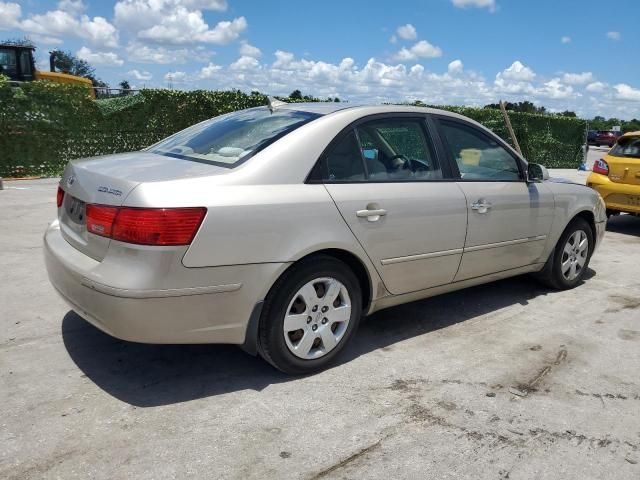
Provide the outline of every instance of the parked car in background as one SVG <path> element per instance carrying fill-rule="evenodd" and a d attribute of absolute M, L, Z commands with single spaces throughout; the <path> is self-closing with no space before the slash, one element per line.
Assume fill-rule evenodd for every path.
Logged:
<path fill-rule="evenodd" d="M 595 145 L 598 133 L 598 131 L 596 130 L 588 130 L 587 135 L 587 144 L 590 145 Z"/>
<path fill-rule="evenodd" d="M 403 303 L 520 274 L 532 273 L 552 288 L 567 289 L 581 284 L 594 249 L 602 242 L 606 221 L 605 206 L 597 192 L 583 185 L 551 180 L 543 166 L 529 164 L 498 136 L 467 117 L 433 109 L 397 106 L 352 106 L 343 103 L 287 104 L 275 101 L 268 106 L 239 111 L 200 123 L 139 152 L 70 161 L 64 172 L 57 195 L 58 217 L 48 228 L 44 237 L 46 264 L 51 282 L 77 313 L 98 328 L 120 339 L 151 343 L 236 343 L 286 372 L 299 375 L 329 366 L 353 336 L 362 315 Z"/>
<path fill-rule="evenodd" d="M 587 185 L 598 191 L 604 200 L 609 215 L 625 212 L 640 215 L 640 131 L 626 133 L 619 138 L 614 146 L 603 158 L 596 161 L 587 180 Z"/>
<path fill-rule="evenodd" d="M 598 131 L 594 136 L 592 135 L 593 140 L 589 140 L 589 135 L 588 140 L 589 144 L 597 146 L 606 146 L 611 148 L 615 143 L 619 135 L 619 132 L 611 131 Z"/>

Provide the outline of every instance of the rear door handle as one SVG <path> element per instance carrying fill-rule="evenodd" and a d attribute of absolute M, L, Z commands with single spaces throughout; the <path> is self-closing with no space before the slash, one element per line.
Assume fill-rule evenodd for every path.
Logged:
<path fill-rule="evenodd" d="M 479 213 L 484 214 L 482 213 L 487 213 L 490 208 L 492 207 L 492 203 L 487 201 L 483 199 L 479 199 L 479 200 L 471 204 L 471 208 Z"/>
<path fill-rule="evenodd" d="M 368 208 L 364 210 L 358 210 L 355 215 L 359 218 L 366 218 L 368 221 L 373 222 L 378 221 L 381 217 L 387 215 L 387 211 L 384 209 L 378 208 L 370 209 Z"/>

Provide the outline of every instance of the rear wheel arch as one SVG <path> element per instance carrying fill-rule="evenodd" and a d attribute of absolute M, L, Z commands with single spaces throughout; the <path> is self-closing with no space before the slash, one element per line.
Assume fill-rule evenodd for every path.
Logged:
<path fill-rule="evenodd" d="M 290 269 L 302 262 L 309 261 L 312 257 L 327 256 L 332 257 L 347 265 L 357 277 L 362 293 L 362 311 L 366 313 L 371 303 L 373 294 L 373 286 L 371 277 L 363 261 L 355 254 L 347 250 L 336 248 L 328 248 L 326 249 L 318 250 L 308 254 L 300 258 L 294 262 L 281 274 L 279 278 L 283 275 Z M 274 284 L 276 284 L 278 279 L 275 279 Z"/>

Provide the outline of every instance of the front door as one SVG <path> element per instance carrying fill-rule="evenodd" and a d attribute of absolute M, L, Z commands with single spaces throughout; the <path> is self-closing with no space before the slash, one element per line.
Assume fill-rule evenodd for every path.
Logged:
<path fill-rule="evenodd" d="M 439 164 L 427 131 L 424 117 L 385 117 L 360 123 L 337 138 L 322 160 L 323 181 L 344 219 L 373 262 L 388 290 L 393 294 L 401 294 L 450 283 L 458 270 L 465 239 L 467 215 L 465 196 L 454 181 L 446 181 L 450 171 Z"/>
<path fill-rule="evenodd" d="M 520 160 L 506 148 L 497 137 L 467 122 L 441 118 L 438 123 L 445 150 L 454 160 L 459 172 L 458 184 L 466 196 L 468 212 L 468 227 L 462 262 L 454 280 L 458 281 L 546 261 L 542 256 L 553 221 L 555 204 L 553 193 L 542 183 L 526 183 L 524 173 L 524 167 Z"/>

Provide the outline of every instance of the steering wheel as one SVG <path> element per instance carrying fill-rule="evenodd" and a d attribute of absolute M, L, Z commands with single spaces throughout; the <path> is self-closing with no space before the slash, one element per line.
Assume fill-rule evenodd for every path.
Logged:
<path fill-rule="evenodd" d="M 403 169 L 409 169 L 413 171 L 411 160 L 406 156 L 403 154 L 397 154 L 390 157 L 389 162 L 395 167 L 393 168 L 399 169 L 401 165 Z M 399 159 L 403 160 L 402 164 L 393 161 L 397 159 Z"/>

